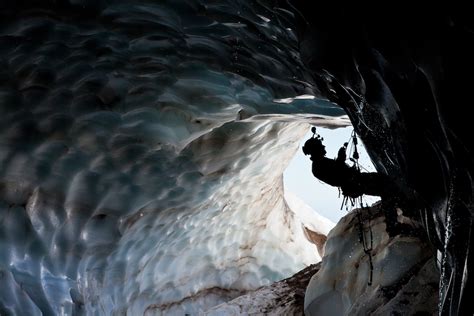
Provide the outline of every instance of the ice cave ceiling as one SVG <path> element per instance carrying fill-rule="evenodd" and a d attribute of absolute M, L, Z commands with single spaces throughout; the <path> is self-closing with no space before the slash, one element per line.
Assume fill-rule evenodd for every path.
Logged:
<path fill-rule="evenodd" d="M 321 259 L 316 246 L 305 237 L 302 226 L 327 234 L 329 226 L 318 216 L 302 216 L 284 200 L 282 174 L 310 124 L 336 127 L 349 125 L 346 113 L 363 141 L 378 171 L 387 175 L 397 188 L 393 198 L 414 218 L 421 220 L 431 243 L 441 254 L 440 306 L 442 314 L 473 314 L 467 295 L 473 287 L 471 256 L 473 143 L 465 129 L 471 118 L 462 112 L 470 104 L 474 65 L 473 26 L 465 8 L 368 7 L 331 2 L 312 7 L 308 1 L 121 1 L 53 0 L 0 3 L 0 280 L 0 314 L 34 315 L 77 314 L 127 314 L 196 313 L 288 276 Z"/>

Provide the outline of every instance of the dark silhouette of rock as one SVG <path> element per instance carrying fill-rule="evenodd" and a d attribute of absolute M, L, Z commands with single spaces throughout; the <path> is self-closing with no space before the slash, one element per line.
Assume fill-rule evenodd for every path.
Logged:
<path fill-rule="evenodd" d="M 396 187 L 393 198 L 406 204 L 406 210 L 422 222 L 432 243 L 442 254 L 440 301 L 442 315 L 472 315 L 474 310 L 469 293 L 474 289 L 474 264 L 472 257 L 474 250 L 474 211 L 473 206 L 474 146 L 469 129 L 472 117 L 465 114 L 472 102 L 472 94 L 474 63 L 474 20 L 468 16 L 469 9 L 467 4 L 442 5 L 433 3 L 428 6 L 421 4 L 376 6 L 352 2 L 334 1 L 315 4 L 301 0 L 295 0 L 287 7 L 298 12 L 300 50 L 304 60 L 312 70 L 322 94 L 345 109 L 354 125 L 379 173 L 385 174 Z"/>

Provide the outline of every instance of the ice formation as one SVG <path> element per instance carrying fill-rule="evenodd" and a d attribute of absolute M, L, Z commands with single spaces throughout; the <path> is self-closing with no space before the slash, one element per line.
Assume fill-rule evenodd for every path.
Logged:
<path fill-rule="evenodd" d="M 0 105 L 2 109 L 0 120 L 0 220 L 2 224 L 0 268 L 0 314 L 32 315 L 77 314 L 192 314 L 288 276 L 319 259 L 317 247 L 307 239 L 306 227 L 314 231 L 329 229 L 318 226 L 318 221 L 291 211 L 283 196 L 282 173 L 311 123 L 341 126 L 349 124 L 340 108 L 324 99 L 304 96 L 309 90 L 308 77 L 295 49 L 297 40 L 285 23 L 288 12 L 275 13 L 264 6 L 228 1 L 213 3 L 190 1 L 164 3 L 111 1 L 107 3 L 79 2 L 63 7 L 49 3 L 37 6 L 7 5 L 2 10 L 0 34 Z M 271 13 L 271 21 L 260 18 Z M 277 101 L 283 98 L 293 98 L 281 103 Z"/>
<path fill-rule="evenodd" d="M 329 234 L 326 249 L 326 254 L 320 264 L 311 266 L 285 280 L 274 283 L 207 310 L 203 315 L 303 315 L 303 305 L 305 315 L 426 315 L 437 315 L 438 285 L 439 274 L 432 249 L 422 235 L 418 236 L 420 224 L 407 219 L 400 210 L 399 221 L 414 229 L 410 234 L 399 235 L 394 238 L 388 236 L 385 229 L 386 225 L 380 203 L 370 208 L 361 210 L 363 229 L 369 242 L 371 230 L 373 235 L 373 249 L 371 253 L 374 266 L 372 284 L 368 285 L 370 273 L 368 256 L 364 251 L 359 239 L 360 231 L 358 211 L 354 210 L 339 221 Z"/>
<path fill-rule="evenodd" d="M 435 14 L 427 14 L 427 7 L 376 7 L 360 2 L 327 2 L 289 1 L 117 0 L 3 1 L 0 5 L 0 215 L 2 230 L 0 234 L 0 314 L 132 314 L 197 311 L 293 273 L 305 265 L 316 245 L 294 235 L 303 236 L 318 244 L 284 200 L 281 173 L 309 124 L 346 125 L 350 117 L 379 173 L 385 174 L 395 186 L 394 200 L 407 206 L 405 214 L 420 220 L 431 243 L 441 254 L 440 314 L 473 314 L 469 293 L 473 286 L 473 151 L 469 115 L 460 115 L 472 98 L 474 59 L 473 24 L 467 9 L 432 5 Z M 356 301 L 352 299 L 337 305 L 345 310 Z"/>
<path fill-rule="evenodd" d="M 369 287 L 370 270 L 369 259 L 360 241 L 360 228 L 356 210 L 344 217 L 329 234 L 325 250 L 325 255 L 320 269 L 312 278 L 308 286 L 305 297 L 305 315 L 388 315 L 394 313 L 398 315 L 415 315 L 422 314 L 433 315 L 437 314 L 438 288 L 439 273 L 432 249 L 424 238 L 405 234 L 390 238 L 386 232 L 386 223 L 379 204 L 373 207 L 361 210 L 364 234 L 369 242 L 372 230 L 373 244 L 371 253 L 373 265 L 372 283 Z M 419 229 L 419 224 L 408 219 L 400 212 L 398 221 Z"/>
<path fill-rule="evenodd" d="M 371 3 L 339 1 L 314 1 L 290 0 L 287 7 L 299 13 L 297 27 L 300 56 L 319 80 L 318 87 L 322 93 L 345 109 L 379 173 L 386 175 L 395 188 L 391 199 L 393 203 L 401 203 L 407 215 L 422 222 L 431 244 L 441 253 L 440 298 L 440 315 L 474 315 L 471 292 L 474 287 L 474 266 L 472 254 L 474 250 L 474 144 L 471 131 L 472 117 L 464 114 L 471 108 L 474 65 L 474 37 L 474 20 L 468 17 L 469 7 L 463 4 L 446 5 L 413 3 L 408 6 L 395 3 L 385 6 L 375 6 Z"/>

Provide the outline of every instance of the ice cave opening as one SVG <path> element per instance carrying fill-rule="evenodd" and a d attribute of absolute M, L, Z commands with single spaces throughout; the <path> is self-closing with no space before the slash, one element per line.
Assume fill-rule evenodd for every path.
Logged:
<path fill-rule="evenodd" d="M 308 132 L 300 142 L 300 146 L 284 172 L 284 184 L 285 196 L 290 204 L 294 200 L 300 200 L 318 213 L 331 221 L 335 224 L 344 216 L 349 212 L 345 207 L 341 209 L 342 199 L 337 188 L 331 186 L 315 178 L 311 171 L 311 161 L 308 156 L 305 156 L 301 149 L 305 141 L 313 136 L 308 125 Z M 345 142 L 349 142 L 353 130 L 353 126 L 335 128 L 317 127 L 317 133 L 323 137 L 327 152 L 327 158 L 336 157 L 339 149 Z M 376 170 L 362 142 L 359 140 L 358 148 L 360 156 L 359 163 L 361 167 L 362 171 L 375 172 Z M 370 196 L 364 196 L 363 199 L 369 206 L 380 200 L 380 197 Z M 351 148 L 348 148 L 347 154 L 349 159 Z"/>
<path fill-rule="evenodd" d="M 195 315 L 216 307 L 212 315 L 225 315 L 218 306 L 225 303 L 241 314 L 291 315 L 271 309 L 248 312 L 257 305 L 250 300 L 227 303 L 265 288 L 264 297 L 280 305 L 295 292 L 283 291 L 274 296 L 274 284 L 292 287 L 284 279 L 322 260 L 319 271 L 308 285 L 301 286 L 295 306 L 311 315 L 343 314 L 347 315 L 434 314 L 439 305 L 441 315 L 473 314 L 469 294 L 472 286 L 474 145 L 469 131 L 470 115 L 460 115 L 471 97 L 474 46 L 472 20 L 465 17 L 466 8 L 438 8 L 430 15 L 423 6 L 379 8 L 354 2 L 349 7 L 333 1 L 321 2 L 315 12 L 310 1 L 253 1 L 49 0 L 0 2 L 0 266 L 0 315 Z M 300 150 L 313 123 L 325 140 L 328 158 L 332 158 L 350 135 L 349 118 L 365 141 L 380 174 L 385 175 L 401 208 L 380 206 L 345 215 L 337 189 L 319 182 L 312 174 L 310 161 Z M 364 230 L 374 232 L 373 252 L 360 245 Z M 386 223 L 412 226 L 389 237 Z M 360 145 L 362 167 L 374 170 Z M 363 211 L 368 219 L 365 224 L 357 217 Z M 373 286 L 369 288 L 367 278 L 373 274 Z M 442 256 L 438 264 L 435 250 Z"/>

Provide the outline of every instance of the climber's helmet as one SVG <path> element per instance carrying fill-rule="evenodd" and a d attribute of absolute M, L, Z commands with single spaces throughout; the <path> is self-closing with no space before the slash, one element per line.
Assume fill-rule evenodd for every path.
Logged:
<path fill-rule="evenodd" d="M 306 141 L 302 149 L 304 154 L 307 155 L 311 155 L 312 158 L 321 158 L 325 156 L 326 152 L 325 147 L 322 143 L 321 139 L 319 138 L 314 138 L 312 137 Z"/>

